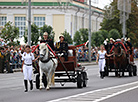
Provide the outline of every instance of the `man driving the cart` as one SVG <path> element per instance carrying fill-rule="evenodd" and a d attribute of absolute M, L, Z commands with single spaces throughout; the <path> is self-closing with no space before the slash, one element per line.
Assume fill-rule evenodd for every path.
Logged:
<path fill-rule="evenodd" d="M 67 60 L 68 62 L 68 43 L 64 41 L 64 36 L 62 35 L 59 36 L 60 41 L 56 43 L 56 54 L 62 54 L 63 52 L 63 56 L 66 62 Z"/>
<path fill-rule="evenodd" d="M 51 50 L 55 50 L 53 40 L 52 39 L 48 39 L 48 33 L 46 32 L 44 32 L 43 37 L 44 39 L 41 40 L 40 43 L 48 43 L 48 45 L 53 49 Z"/>

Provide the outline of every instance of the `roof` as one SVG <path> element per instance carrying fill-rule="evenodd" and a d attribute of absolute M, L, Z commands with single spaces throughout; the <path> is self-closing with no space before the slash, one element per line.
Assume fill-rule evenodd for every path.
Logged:
<path fill-rule="evenodd" d="M 62 3 L 56 2 L 32 2 L 32 6 L 60 6 L 65 5 L 72 6 L 84 9 L 88 10 L 89 8 L 89 6 L 85 3 L 78 2 L 76 1 L 72 1 L 74 2 L 69 2 L 67 5 L 67 2 L 60 2 Z M 1 0 L 0 1 L 0 6 L 27 6 L 28 4 L 27 3 L 17 2 L 4 2 L 2 1 L 1 3 Z M 96 12 L 97 13 L 103 14 L 103 10 L 99 8 L 92 6 L 92 11 Z"/>

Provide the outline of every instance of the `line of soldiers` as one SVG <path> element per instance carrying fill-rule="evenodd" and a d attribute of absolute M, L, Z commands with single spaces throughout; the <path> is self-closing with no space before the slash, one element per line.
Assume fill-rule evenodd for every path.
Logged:
<path fill-rule="evenodd" d="M 0 47 L 0 73 L 4 73 L 4 69 L 6 68 L 6 73 L 13 73 L 12 69 L 10 67 L 10 51 L 7 46 L 3 47 Z"/>
<path fill-rule="evenodd" d="M 64 41 L 64 36 L 62 35 L 59 36 L 59 39 L 60 41 L 56 43 L 55 47 L 52 39 L 48 39 L 48 33 L 46 32 L 44 32 L 43 37 L 44 39 L 39 42 L 42 43 L 48 43 L 49 45 L 52 49 L 52 50 L 56 52 L 56 54 L 60 54 L 63 53 L 64 61 L 68 61 L 68 43 Z"/>

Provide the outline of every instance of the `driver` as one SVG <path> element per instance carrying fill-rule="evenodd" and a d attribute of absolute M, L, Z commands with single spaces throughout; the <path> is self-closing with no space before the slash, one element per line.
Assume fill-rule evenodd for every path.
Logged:
<path fill-rule="evenodd" d="M 64 41 L 64 36 L 62 35 L 59 36 L 60 41 L 56 43 L 56 54 L 61 54 L 62 52 L 65 60 L 66 61 L 68 61 L 68 43 Z"/>
<path fill-rule="evenodd" d="M 44 39 L 39 42 L 42 43 L 48 43 L 48 45 L 53 49 L 51 50 L 55 50 L 53 40 L 52 39 L 48 39 L 48 33 L 46 32 L 44 32 L 43 37 Z"/>

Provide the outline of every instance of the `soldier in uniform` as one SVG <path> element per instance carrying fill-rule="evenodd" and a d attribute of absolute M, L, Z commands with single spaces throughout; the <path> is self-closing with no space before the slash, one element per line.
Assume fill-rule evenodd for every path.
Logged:
<path fill-rule="evenodd" d="M 2 46 L 0 49 L 0 73 L 4 73 L 4 48 Z"/>
<path fill-rule="evenodd" d="M 130 49 L 130 56 L 132 53 L 132 45 L 130 41 L 130 38 L 128 38 L 126 42 L 127 48 L 129 51 Z"/>
<path fill-rule="evenodd" d="M 110 38 L 110 50 L 114 44 L 114 39 L 112 38 Z"/>
<path fill-rule="evenodd" d="M 64 36 L 62 35 L 59 36 L 60 41 L 56 43 L 56 54 L 60 54 L 63 53 L 64 55 L 63 54 L 65 61 L 68 61 L 68 43 L 64 41 Z"/>
<path fill-rule="evenodd" d="M 42 43 L 48 43 L 48 45 L 53 49 L 51 50 L 55 50 L 53 40 L 52 39 L 48 39 L 48 33 L 46 32 L 44 32 L 43 37 L 44 39 L 39 42 Z"/>
<path fill-rule="evenodd" d="M 8 73 L 12 73 L 13 72 L 11 68 L 10 70 L 10 62 L 9 64 L 10 58 L 10 50 L 9 52 L 7 45 L 5 48 L 6 52 L 5 53 L 5 59 L 6 71 Z"/>

